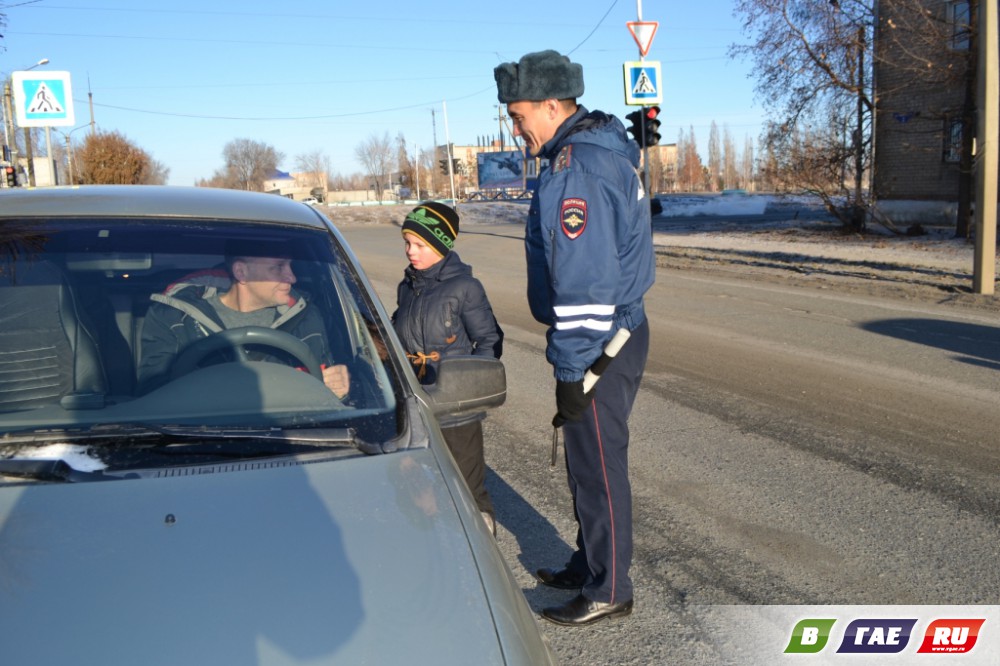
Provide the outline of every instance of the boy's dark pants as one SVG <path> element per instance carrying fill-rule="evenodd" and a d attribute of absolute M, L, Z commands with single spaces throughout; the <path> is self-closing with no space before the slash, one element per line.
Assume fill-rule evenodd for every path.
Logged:
<path fill-rule="evenodd" d="M 494 507 L 490 497 L 485 488 L 486 467 L 484 451 L 482 423 L 479 419 L 470 423 L 441 429 L 445 440 L 473 496 L 480 511 L 495 516 Z"/>

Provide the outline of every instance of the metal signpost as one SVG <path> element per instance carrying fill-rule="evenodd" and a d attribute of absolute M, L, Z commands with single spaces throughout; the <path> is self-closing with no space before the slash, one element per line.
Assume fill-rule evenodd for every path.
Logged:
<path fill-rule="evenodd" d="M 662 86 L 660 61 L 645 61 L 645 57 L 649 50 L 658 28 L 658 22 L 643 21 L 642 16 L 641 0 L 637 0 L 637 21 L 626 23 L 639 49 L 640 62 L 624 62 L 624 78 L 626 105 L 643 107 L 636 121 L 640 123 L 640 135 L 635 137 L 643 151 L 643 183 L 645 191 L 649 195 L 649 178 L 648 142 L 646 134 L 646 121 L 643 117 L 651 112 L 645 106 L 662 104 Z M 648 118 L 654 121 L 660 110 L 655 106 Z"/>

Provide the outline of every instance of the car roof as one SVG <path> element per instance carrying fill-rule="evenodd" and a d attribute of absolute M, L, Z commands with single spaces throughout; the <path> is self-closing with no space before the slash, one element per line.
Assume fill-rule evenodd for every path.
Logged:
<path fill-rule="evenodd" d="M 188 218 L 276 223 L 325 228 L 324 218 L 313 208 L 278 195 L 216 188 L 142 185 L 85 185 L 72 187 L 14 188 L 0 190 L 0 218 L 112 218 L 117 217 Z"/>

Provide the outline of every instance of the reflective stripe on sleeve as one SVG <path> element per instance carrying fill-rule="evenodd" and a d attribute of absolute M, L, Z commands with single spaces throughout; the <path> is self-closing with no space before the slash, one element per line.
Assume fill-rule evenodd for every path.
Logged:
<path fill-rule="evenodd" d="M 589 305 L 553 306 L 554 313 L 557 318 L 563 318 L 586 315 L 603 316 L 610 316 L 614 314 L 615 310 L 615 305 L 610 305 L 591 304 Z"/>
<path fill-rule="evenodd" d="M 556 322 L 555 327 L 558 330 L 565 330 L 579 328 L 586 328 L 599 331 L 610 331 L 612 326 L 612 320 L 606 320 L 604 321 L 592 319 L 586 319 L 582 320 L 577 320 L 566 322 Z"/>

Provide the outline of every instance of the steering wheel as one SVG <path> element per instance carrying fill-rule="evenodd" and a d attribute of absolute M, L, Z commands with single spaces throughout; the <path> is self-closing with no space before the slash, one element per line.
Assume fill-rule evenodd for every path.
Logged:
<path fill-rule="evenodd" d="M 224 330 L 198 340 L 184 348 L 174 361 L 170 373 L 170 381 L 174 380 L 195 370 L 204 358 L 217 351 L 226 350 L 234 350 L 237 363 L 254 363 L 241 352 L 243 345 L 260 345 L 284 352 L 292 356 L 304 366 L 308 372 L 322 382 L 323 377 L 319 362 L 306 343 L 293 335 L 277 329 L 255 326 L 250 326 Z"/>

